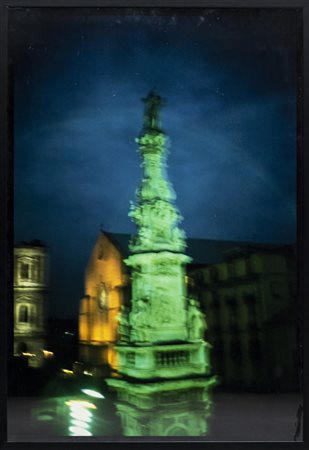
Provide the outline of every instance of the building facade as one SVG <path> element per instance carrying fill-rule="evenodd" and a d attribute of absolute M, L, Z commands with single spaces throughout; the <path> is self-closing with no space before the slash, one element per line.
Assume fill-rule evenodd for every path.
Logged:
<path fill-rule="evenodd" d="M 80 303 L 79 320 L 79 360 L 84 363 L 87 369 L 92 369 L 100 372 L 106 368 L 110 367 L 115 369 L 117 365 L 114 349 L 114 344 L 117 339 L 117 316 L 121 306 L 125 303 L 126 291 L 128 284 L 127 270 L 123 261 L 124 256 L 119 246 L 114 243 L 112 235 L 107 233 L 101 232 L 97 240 L 85 271 L 85 294 Z"/>
<path fill-rule="evenodd" d="M 188 253 L 193 261 L 189 266 L 187 279 L 189 295 L 197 298 L 206 316 L 207 328 L 205 334 L 206 340 L 211 344 L 210 359 L 213 370 L 219 377 L 221 388 L 268 391 L 281 390 L 298 390 L 299 384 L 298 317 L 296 263 L 295 247 L 291 245 L 284 246 L 230 241 L 219 241 L 203 239 L 188 239 Z M 102 231 L 96 243 L 86 271 L 86 287 L 92 285 L 93 298 L 85 296 L 81 302 L 79 326 L 80 326 L 80 360 L 91 365 L 98 367 L 104 364 L 109 364 L 116 369 L 116 359 L 112 360 L 102 349 L 107 347 L 114 356 L 113 348 L 117 338 L 117 315 L 122 305 L 128 306 L 130 297 L 130 275 L 123 261 L 129 254 L 129 235 L 107 233 Z M 116 275 L 114 285 L 119 285 L 113 295 L 117 292 L 117 299 L 115 303 L 108 303 L 108 311 L 99 307 L 100 282 L 106 279 L 107 266 L 111 264 Z M 100 247 L 108 249 L 105 260 L 101 259 Z M 94 340 L 95 328 L 98 334 Z M 109 333 L 109 340 L 104 338 Z"/>
<path fill-rule="evenodd" d="M 35 367 L 42 366 L 44 355 L 43 351 L 45 346 L 46 326 L 47 293 L 48 287 L 48 247 L 40 241 L 34 240 L 35 241 L 17 243 L 14 248 L 14 356 L 27 356 L 29 365 Z"/>
<path fill-rule="evenodd" d="M 190 270 L 191 291 L 200 302 L 207 316 L 207 338 L 212 346 L 212 358 L 214 369 L 220 378 L 222 384 L 225 388 L 269 391 L 296 390 L 300 387 L 299 372 L 299 358 L 297 332 L 297 317 L 298 307 L 296 293 L 296 263 L 295 250 L 293 246 L 256 247 L 252 246 L 233 247 L 223 255 L 221 262 Z"/>

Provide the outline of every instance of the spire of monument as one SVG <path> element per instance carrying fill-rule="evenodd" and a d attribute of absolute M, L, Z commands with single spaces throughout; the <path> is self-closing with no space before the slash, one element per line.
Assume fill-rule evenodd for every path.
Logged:
<path fill-rule="evenodd" d="M 146 97 L 142 99 L 145 104 L 144 115 L 143 132 L 152 132 L 150 131 L 162 132 L 161 125 L 160 116 L 159 116 L 161 108 L 165 105 L 165 101 L 153 88 Z"/>
<path fill-rule="evenodd" d="M 136 202 L 131 207 L 129 213 L 137 227 L 137 233 L 130 243 L 130 256 L 123 261 L 131 270 L 131 294 L 130 309 L 122 309 L 118 316 L 118 341 L 116 347 L 117 377 L 108 379 L 107 384 L 115 389 L 118 397 L 116 405 L 125 428 L 124 434 L 130 436 L 145 436 L 192 435 L 192 424 L 198 423 L 199 430 L 194 428 L 196 435 L 204 435 L 208 429 L 204 418 L 209 415 L 210 403 L 207 393 L 209 386 L 214 383 L 214 378 L 206 378 L 210 371 L 208 344 L 203 340 L 206 323 L 196 301 L 188 297 L 186 278 L 186 265 L 191 262 L 191 258 L 185 254 L 185 235 L 179 224 L 182 218 L 175 204 L 175 195 L 167 176 L 166 147 L 167 135 L 160 129 L 159 112 L 164 100 L 152 90 L 145 99 L 144 127 L 136 140 L 142 160 L 141 166 L 143 170 L 142 179 L 136 195 Z M 182 407 L 186 404 L 186 411 L 182 411 L 174 401 L 180 398 Z M 165 412 L 165 407 L 172 408 Z"/>
<path fill-rule="evenodd" d="M 151 251 L 165 251 L 182 252 L 186 246 L 184 231 L 179 227 L 182 217 L 175 203 L 176 195 L 172 185 L 168 179 L 166 162 L 168 137 L 160 128 L 159 111 L 165 101 L 153 89 L 143 100 L 145 104 L 144 121 L 142 131 L 136 141 L 138 145 L 138 150 L 142 158 L 143 175 L 140 185 L 136 192 L 137 202 L 131 205 L 129 214 L 137 226 L 137 234 L 131 239 L 130 248 L 132 253 Z"/>

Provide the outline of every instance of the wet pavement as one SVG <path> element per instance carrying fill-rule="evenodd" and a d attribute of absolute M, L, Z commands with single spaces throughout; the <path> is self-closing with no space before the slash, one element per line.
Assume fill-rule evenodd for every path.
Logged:
<path fill-rule="evenodd" d="M 84 398 L 58 396 L 49 398 L 27 397 L 12 397 L 8 399 L 8 442 L 34 442 L 89 441 L 120 440 L 121 434 L 119 420 L 116 415 L 114 407 L 108 399 L 90 399 L 91 406 L 87 405 Z M 218 393 L 213 395 L 213 412 L 209 422 L 209 434 L 198 439 L 207 441 L 293 441 L 295 435 L 297 410 L 301 402 L 301 396 L 297 394 L 236 394 Z M 68 436 L 69 433 L 77 435 L 84 434 L 82 437 Z M 302 438 L 302 433 L 297 439 L 299 442 Z M 85 403 L 81 405 L 77 404 L 80 400 Z"/>

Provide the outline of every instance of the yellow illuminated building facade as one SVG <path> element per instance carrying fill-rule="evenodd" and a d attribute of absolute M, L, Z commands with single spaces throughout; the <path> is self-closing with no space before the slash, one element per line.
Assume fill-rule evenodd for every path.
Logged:
<path fill-rule="evenodd" d="M 119 313 L 120 307 L 124 302 L 126 285 L 128 285 L 128 279 L 123 261 L 123 255 L 118 246 L 114 244 L 113 239 L 109 233 L 101 232 L 97 240 L 85 271 L 85 294 L 80 303 L 79 320 L 79 360 L 90 367 L 99 369 L 105 366 L 115 368 L 117 364 L 113 345 L 117 338 L 117 314 Z"/>
<path fill-rule="evenodd" d="M 44 349 L 46 330 L 46 317 L 47 297 L 48 281 L 47 277 L 48 271 L 48 250 L 45 244 L 37 240 L 27 242 L 22 242 L 14 246 L 14 355 L 28 357 L 28 364 L 33 367 L 38 367 L 42 365 L 44 357 Z"/>

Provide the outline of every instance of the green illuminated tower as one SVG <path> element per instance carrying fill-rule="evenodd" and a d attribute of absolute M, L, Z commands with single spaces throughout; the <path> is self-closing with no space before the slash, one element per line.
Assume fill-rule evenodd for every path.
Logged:
<path fill-rule="evenodd" d="M 186 293 L 184 265 L 191 259 L 183 253 L 186 246 L 184 232 L 178 227 L 181 217 L 173 202 L 176 196 L 173 189 L 166 176 L 167 137 L 161 129 L 159 119 L 159 110 L 162 105 L 162 99 L 152 92 L 144 99 L 145 105 L 144 126 L 140 135 L 136 140 L 139 147 L 139 152 L 142 158 L 143 178 L 137 193 L 137 204 L 131 206 L 130 214 L 137 227 L 137 235 L 132 240 L 130 248 L 132 254 L 126 261 L 132 272 L 132 308 L 130 320 L 132 326 L 131 341 L 146 343 L 184 341 L 188 339 L 186 323 Z"/>
<path fill-rule="evenodd" d="M 122 378 L 109 380 L 109 385 L 117 389 L 119 402 L 118 407 L 124 422 L 125 434 L 161 435 L 168 434 L 188 434 L 199 435 L 205 432 L 202 425 L 198 432 L 199 418 L 195 415 L 201 412 L 203 424 L 205 420 L 205 412 L 209 407 L 207 388 L 215 381 L 206 377 L 209 372 L 208 345 L 203 339 L 206 324 L 203 316 L 196 302 L 187 296 L 185 265 L 192 260 L 185 253 L 185 235 L 179 226 L 182 218 L 174 203 L 176 195 L 166 175 L 166 163 L 168 138 L 160 126 L 159 113 L 164 100 L 153 91 L 144 99 L 145 107 L 143 128 L 137 140 L 138 149 L 142 159 L 143 178 L 136 194 L 137 200 L 135 204 L 131 205 L 130 214 L 137 227 L 137 235 L 131 240 L 130 249 L 131 253 L 125 262 L 131 268 L 132 280 L 132 290 L 131 309 L 129 313 L 122 311 L 119 317 L 119 340 L 116 347 L 117 361 L 117 369 Z M 177 398 L 186 398 L 185 408 L 191 414 L 195 411 L 193 420 L 197 424 L 191 432 L 185 431 L 184 424 L 173 424 L 175 431 L 168 431 L 161 420 L 157 425 L 153 423 L 145 428 L 146 417 L 157 406 L 163 407 L 165 401 L 172 406 Z M 166 414 L 171 417 L 175 416 L 175 409 L 160 410 L 161 419 Z M 137 417 L 142 418 L 143 426 L 139 431 Z M 194 398 L 195 406 L 191 406 Z M 187 414 L 182 412 L 183 418 Z"/>

